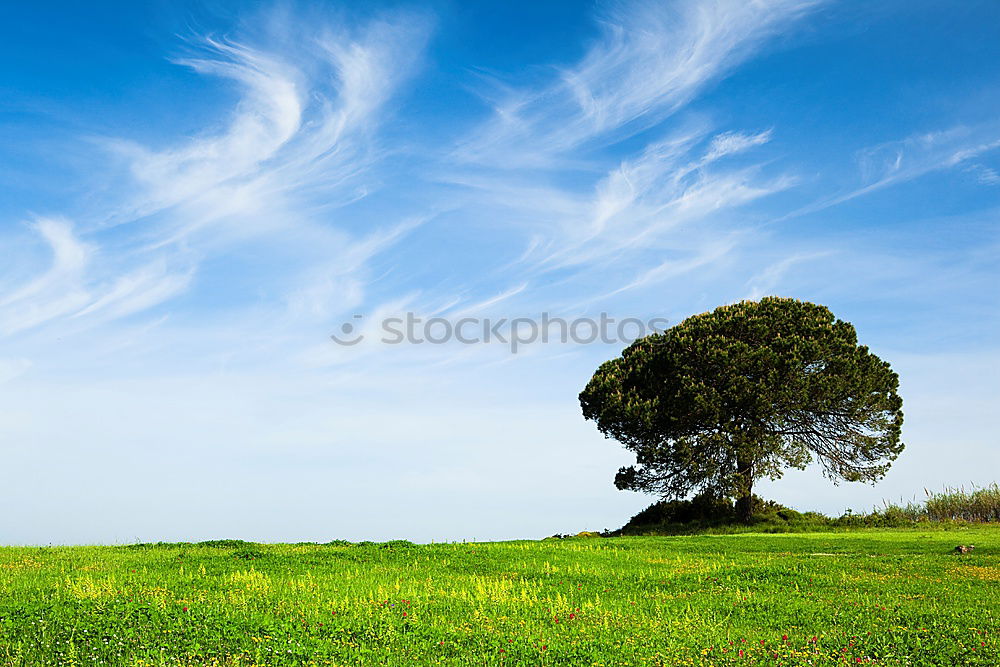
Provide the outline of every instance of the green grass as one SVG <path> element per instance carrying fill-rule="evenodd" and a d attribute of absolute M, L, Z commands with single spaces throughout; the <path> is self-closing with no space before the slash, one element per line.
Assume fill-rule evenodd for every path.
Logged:
<path fill-rule="evenodd" d="M 763 664 L 998 665 L 1000 660 L 997 602 L 1000 598 L 1000 529 L 988 525 L 953 531 L 871 531 L 847 533 L 600 538 L 522 542 L 414 546 L 260 545 L 222 541 L 211 545 L 96 547 L 0 548 L 0 665 L 394 665 L 411 664 L 604 665 Z M 976 543 L 975 553 L 957 557 L 949 552 L 958 543 Z"/>

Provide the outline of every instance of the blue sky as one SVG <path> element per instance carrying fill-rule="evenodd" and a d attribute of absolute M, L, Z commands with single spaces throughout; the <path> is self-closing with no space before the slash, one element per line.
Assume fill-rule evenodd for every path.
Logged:
<path fill-rule="evenodd" d="M 534 344 L 515 353 L 501 344 L 384 345 L 377 336 L 380 319 L 410 312 L 423 317 L 664 317 L 673 322 L 725 303 L 776 293 L 826 304 L 901 373 L 907 449 L 879 486 L 831 485 L 811 469 L 763 486 L 765 495 L 799 508 L 837 513 L 950 485 L 991 483 L 1000 461 L 996 432 L 1000 177 L 1000 11 L 994 2 L 707 2 L 338 4 L 49 3 L 5 8 L 0 30 L 0 436 L 5 458 L 0 542 L 45 544 L 237 537 L 262 540 L 390 539 L 503 539 L 618 526 L 652 499 L 613 489 L 613 473 L 630 458 L 581 419 L 576 396 L 598 364 L 620 352 L 621 344 Z M 356 346 L 338 346 L 329 339 L 347 321 L 366 337 Z"/>

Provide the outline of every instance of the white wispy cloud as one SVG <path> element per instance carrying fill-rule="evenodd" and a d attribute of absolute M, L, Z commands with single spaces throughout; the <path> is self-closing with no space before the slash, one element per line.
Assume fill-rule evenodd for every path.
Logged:
<path fill-rule="evenodd" d="M 724 257 L 735 247 L 737 239 L 735 234 L 708 242 L 703 245 L 693 254 L 681 259 L 664 261 L 642 273 L 630 282 L 598 298 L 606 299 L 630 290 L 657 284 L 671 278 L 676 278 L 702 268 Z"/>
<path fill-rule="evenodd" d="M 399 242 L 403 237 L 426 221 L 426 217 L 416 217 L 389 228 L 378 230 L 345 246 L 338 255 L 335 262 L 322 262 L 318 266 L 310 267 L 300 281 L 302 286 L 292 291 L 287 298 L 289 315 L 304 315 L 321 320 L 329 318 L 333 314 L 346 312 L 350 308 L 360 307 L 364 302 L 366 279 L 365 268 L 370 260 Z"/>
<path fill-rule="evenodd" d="M 72 223 L 64 218 L 41 218 L 30 227 L 49 252 L 49 267 L 36 277 L 19 284 L 15 281 L 0 285 L 0 331 L 11 335 L 55 322 L 87 318 L 89 327 L 96 324 L 95 315 L 100 311 L 100 319 L 112 319 L 157 305 L 182 290 L 190 275 L 172 274 L 162 262 L 142 263 L 142 259 L 130 273 L 116 278 L 115 271 L 120 264 L 118 259 L 107 257 L 96 244 L 82 241 Z"/>
<path fill-rule="evenodd" d="M 998 173 L 996 169 L 979 164 L 973 164 L 975 165 L 970 165 L 969 170 L 976 174 L 977 180 L 980 184 L 987 185 L 1000 185 L 1000 173 Z"/>
<path fill-rule="evenodd" d="M 812 262 L 834 254 L 833 251 L 818 251 L 814 252 L 798 252 L 772 263 L 761 271 L 751 277 L 747 282 L 748 293 L 746 298 L 755 300 L 774 293 L 776 289 L 789 271 L 798 264 Z"/>
<path fill-rule="evenodd" d="M 894 140 L 866 148 L 859 152 L 858 161 L 865 186 L 849 196 L 856 196 L 903 181 L 913 179 L 931 171 L 952 168 L 1000 147 L 1000 127 L 993 124 L 974 127 L 958 126 L 944 130 L 915 134 L 900 140 Z"/>
<path fill-rule="evenodd" d="M 972 126 L 960 125 L 943 130 L 919 133 L 900 139 L 889 141 L 865 148 L 858 152 L 857 163 L 862 183 L 841 193 L 828 196 L 781 216 L 777 221 L 782 221 L 826 209 L 932 173 L 967 165 L 969 161 L 1000 148 L 1000 127 L 995 123 Z"/>
<path fill-rule="evenodd" d="M 707 122 L 685 121 L 657 129 L 640 145 L 623 151 L 617 143 L 678 113 L 692 97 L 764 47 L 767 41 L 818 4 L 812 1 L 765 0 L 738 6 L 727 2 L 625 3 L 600 16 L 601 36 L 575 65 L 557 69 L 552 82 L 534 90 L 514 88 L 497 112 L 449 150 L 422 156 L 431 178 L 448 186 L 439 192 L 428 182 L 428 206 L 400 221 L 347 218 L 339 225 L 337 209 L 378 191 L 380 165 L 393 155 L 378 139 L 378 130 L 392 114 L 387 105 L 417 65 L 431 25 L 426 16 L 409 13 L 387 14 L 362 24 L 304 23 L 288 15 L 272 15 L 269 29 L 237 31 L 232 37 L 191 38 L 178 65 L 227 83 L 240 95 L 226 116 L 205 120 L 205 133 L 158 148 L 111 138 L 104 144 L 127 169 L 123 201 L 100 225 L 79 231 L 81 248 L 116 259 L 78 278 L 42 309 L 15 315 L 21 329 L 65 317 L 82 327 L 142 312 L 198 288 L 202 266 L 240 254 L 265 252 L 281 273 L 280 285 L 261 283 L 258 289 L 279 292 L 242 305 L 262 321 L 323 322 L 355 310 L 381 311 L 400 300 L 391 295 L 382 303 L 369 299 L 370 263 L 443 209 L 477 216 L 486 236 L 523 234 L 526 251 L 510 257 L 495 256 L 480 277 L 449 293 L 411 290 L 406 303 L 427 313 L 469 313 L 502 306 L 513 310 L 543 303 L 566 303 L 566 293 L 593 290 L 589 298 L 610 298 L 700 269 L 735 252 L 748 233 L 734 234 L 730 222 L 737 209 L 794 185 L 791 175 L 767 175 L 751 160 L 728 161 L 724 158 L 752 151 L 772 140 L 772 129 L 715 131 Z M 614 277 L 595 290 L 585 284 L 592 272 L 610 271 Z M 571 187 L 551 177 L 554 164 L 579 177 Z M 543 170 L 511 170 L 534 155 Z M 603 156 L 591 152 L 595 142 L 614 149 Z"/>
<path fill-rule="evenodd" d="M 587 276 L 596 271 L 606 273 L 608 281 L 589 300 L 615 297 L 625 291 L 654 285 L 721 260 L 747 238 L 749 230 L 732 235 L 734 213 L 742 207 L 793 186 L 797 179 L 787 174 L 765 175 L 759 163 L 724 163 L 724 158 L 766 144 L 772 136 L 770 129 L 759 133 L 727 132 L 713 135 L 705 124 L 686 123 L 620 159 L 608 158 L 604 173 L 594 173 L 599 162 L 591 157 L 591 168 L 579 171 L 579 181 L 589 181 L 589 187 L 559 185 L 543 173 L 479 169 L 450 178 L 468 189 L 466 209 L 496 219 L 496 233 L 522 232 L 527 248 L 502 273 L 513 281 L 533 283 L 531 297 L 567 289 L 573 284 L 586 293 Z"/>
<path fill-rule="evenodd" d="M 85 308 L 73 314 L 74 318 L 89 316 L 98 313 L 105 319 L 115 319 L 148 309 L 169 299 L 185 290 L 193 277 L 193 271 L 186 273 L 171 272 L 164 262 L 153 262 L 114 280 L 105 293 L 97 297 Z"/>
<path fill-rule="evenodd" d="M 812 0 L 762 0 L 744 3 L 711 0 L 703 2 L 635 2 L 619 5 L 601 18 L 602 35 L 578 64 L 560 69 L 556 80 L 544 89 L 514 92 L 496 106 L 494 117 L 474 136 L 462 143 L 455 157 L 466 161 L 514 168 L 554 165 L 568 160 L 565 153 L 595 141 L 607 143 L 649 128 L 684 106 L 701 90 L 725 76 L 731 69 L 756 53 L 766 41 L 820 4 Z"/>
<path fill-rule="evenodd" d="M 42 274 L 22 285 L 2 285 L 0 300 L 0 331 L 13 334 L 56 321 L 89 318 L 91 326 L 96 324 L 93 317 L 99 313 L 99 319 L 113 319 L 155 306 L 180 292 L 187 286 L 192 273 L 173 273 L 162 260 L 141 264 L 124 275 L 116 276 L 115 269 L 121 262 L 102 255 L 98 246 L 81 241 L 72 223 L 65 219 L 43 218 L 32 226 L 51 253 L 51 265 Z"/>
<path fill-rule="evenodd" d="M 51 265 L 43 274 L 24 285 L 13 289 L 0 297 L 0 306 L 4 306 L 61 288 L 66 284 L 77 280 L 84 270 L 93 250 L 78 239 L 73 232 L 71 223 L 67 219 L 44 218 L 36 221 L 33 227 L 46 243 L 51 251 Z"/>
<path fill-rule="evenodd" d="M 277 227 L 302 223 L 311 206 L 322 206 L 309 198 L 322 188 L 325 202 L 348 202 L 365 193 L 367 185 L 356 179 L 385 155 L 371 135 L 384 118 L 383 105 L 412 71 L 428 35 L 429 22 L 422 16 L 406 14 L 374 21 L 355 30 L 333 25 L 272 27 L 263 45 L 209 38 L 192 45 L 201 55 L 177 61 L 201 73 L 229 80 L 242 92 L 224 132 L 199 137 L 177 146 L 157 150 L 124 141 L 109 141 L 109 147 L 123 157 L 138 189 L 132 206 L 119 215 L 117 222 L 133 221 L 175 207 L 173 235 L 162 240 L 171 243 L 205 225 L 230 222 L 233 234 L 270 233 Z"/>
<path fill-rule="evenodd" d="M 756 149 L 772 140 L 773 130 L 713 132 L 710 123 L 677 116 L 696 95 L 766 47 L 769 41 L 821 3 L 804 0 L 766 0 L 752 3 L 706 2 L 632 2 L 619 4 L 599 15 L 600 35 L 576 64 L 555 68 L 551 82 L 532 89 L 510 85 L 484 96 L 494 108 L 491 116 L 460 141 L 437 172 L 443 182 L 464 187 L 463 209 L 494 221 L 498 231 L 524 233 L 525 251 L 504 269 L 513 283 L 532 282 L 531 296 L 565 290 L 574 282 L 567 271 L 583 277 L 575 283 L 584 291 L 588 273 L 606 271 L 613 284 L 604 284 L 594 295 L 616 296 L 624 291 L 670 279 L 725 257 L 740 237 L 730 235 L 727 226 L 737 209 L 794 185 L 793 175 L 767 175 L 751 160 L 726 162 L 725 158 Z M 623 143 L 645 131 L 643 142 Z M 574 174 L 572 187 L 564 184 L 566 174 Z"/>
<path fill-rule="evenodd" d="M 316 305 L 334 293 L 357 292 L 347 303 L 360 299 L 365 262 L 398 240 L 413 223 L 389 221 L 358 230 L 337 224 L 329 213 L 369 193 L 373 181 L 363 179 L 389 153 L 379 145 L 376 132 L 387 114 L 385 104 L 415 69 L 431 26 L 426 16 L 398 11 L 355 25 L 332 23 L 328 18 L 308 25 L 276 12 L 266 16 L 267 30 L 252 30 L 232 38 L 192 37 L 176 64 L 229 83 L 240 95 L 224 118 L 204 118 L 205 133 L 156 148 L 111 137 L 101 142 L 124 172 L 115 174 L 109 198 L 118 200 L 98 225 L 77 226 L 62 218 L 41 218 L 34 226 L 51 249 L 51 267 L 19 286 L 0 285 L 0 329 L 13 333 L 69 317 L 77 328 L 136 314 L 184 293 L 195 284 L 199 266 L 250 242 L 264 244 L 288 257 L 290 275 L 301 275 L 304 285 L 291 285 L 284 300 L 318 316 L 330 310 Z"/>
<path fill-rule="evenodd" d="M 768 130 L 755 134 L 749 134 L 738 132 L 726 132 L 715 136 L 705 157 L 705 161 L 713 161 L 729 155 L 740 153 L 754 147 L 767 143 L 771 138 L 772 130 Z"/>
<path fill-rule="evenodd" d="M 32 227 L 48 248 L 51 256 L 49 267 L 38 276 L 21 285 L 4 285 L 0 299 L 0 331 L 11 334 L 34 327 L 53 319 L 71 314 L 86 306 L 90 297 L 85 288 L 85 272 L 94 249 L 79 240 L 73 231 L 71 223 L 64 219 L 47 218 L 38 220 Z"/>
<path fill-rule="evenodd" d="M 639 156 L 623 162 L 596 185 L 594 197 L 589 202 L 589 224 L 584 226 L 568 219 L 545 264 L 560 266 L 584 264 L 627 251 L 648 250 L 670 244 L 670 234 L 692 224 L 706 224 L 725 212 L 787 188 L 795 181 L 791 177 L 761 178 L 756 167 L 716 170 L 708 169 L 709 164 L 723 156 L 714 141 L 705 155 L 700 157 L 692 150 L 699 136 L 686 135 L 649 145 Z"/>

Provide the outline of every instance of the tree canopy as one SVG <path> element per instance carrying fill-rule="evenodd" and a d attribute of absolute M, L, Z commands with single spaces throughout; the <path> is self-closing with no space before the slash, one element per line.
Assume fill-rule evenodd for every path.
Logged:
<path fill-rule="evenodd" d="M 767 297 L 757 301 L 745 301 L 690 317 L 666 331 L 636 340 L 620 356 L 601 365 L 579 397 L 585 419 L 594 420 L 604 436 L 616 439 L 636 455 L 637 465 L 619 469 L 615 486 L 679 499 L 695 490 L 735 498 L 740 515 L 748 520 L 754 481 L 764 478 L 777 479 L 787 467 L 802 469 L 816 460 L 831 481 L 878 481 L 901 451 L 902 400 L 898 394 L 898 376 L 887 363 L 859 344 L 854 326 L 838 319 L 824 306 L 787 298 Z"/>

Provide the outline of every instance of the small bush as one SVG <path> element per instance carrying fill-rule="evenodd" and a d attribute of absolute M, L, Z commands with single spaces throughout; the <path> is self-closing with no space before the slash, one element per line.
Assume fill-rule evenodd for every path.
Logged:
<path fill-rule="evenodd" d="M 663 524 L 682 524 L 696 522 L 702 522 L 731 521 L 735 520 L 734 504 L 729 500 L 709 494 L 701 494 L 689 500 L 660 501 L 652 504 L 634 516 L 626 526 L 643 526 Z"/>
<path fill-rule="evenodd" d="M 385 549 L 407 549 L 416 547 L 417 545 L 408 540 L 392 540 L 379 544 L 380 548 Z"/>
<path fill-rule="evenodd" d="M 123 545 L 120 548 L 135 550 L 142 550 L 160 548 L 185 548 L 195 546 L 189 542 L 167 542 L 159 541 L 155 543 L 138 543 Z"/>
<path fill-rule="evenodd" d="M 621 529 L 608 535 L 667 534 L 679 534 L 695 532 L 718 527 L 744 525 L 738 520 L 733 501 L 706 492 L 687 500 L 660 501 L 652 504 L 637 514 Z M 752 496 L 752 516 L 751 524 L 762 530 L 765 524 L 775 524 L 779 528 L 790 519 L 781 518 L 780 513 L 785 512 L 800 518 L 800 514 L 777 503 Z"/>
<path fill-rule="evenodd" d="M 255 543 L 237 539 L 223 539 L 219 540 L 211 540 L 199 542 L 196 546 L 214 548 L 220 548 L 224 549 L 256 546 Z"/>
<path fill-rule="evenodd" d="M 782 520 L 792 522 L 801 521 L 805 518 L 803 514 L 792 509 L 787 508 L 776 511 L 776 516 Z"/>

